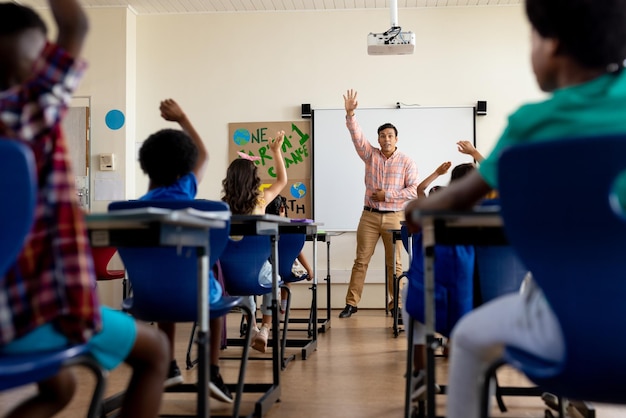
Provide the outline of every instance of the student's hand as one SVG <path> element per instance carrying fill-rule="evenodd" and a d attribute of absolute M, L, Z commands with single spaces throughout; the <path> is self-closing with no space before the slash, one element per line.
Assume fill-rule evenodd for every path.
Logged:
<path fill-rule="evenodd" d="M 447 173 L 451 166 L 451 162 L 448 161 L 443 163 L 435 170 L 436 174 L 440 176 L 443 175 Z"/>
<path fill-rule="evenodd" d="M 460 152 L 468 155 L 473 156 L 474 154 L 477 150 L 476 149 L 471 142 L 466 140 L 462 140 L 457 142 L 458 150 Z"/>
<path fill-rule="evenodd" d="M 285 134 L 284 130 L 282 130 L 277 132 L 277 134 L 275 138 L 270 138 L 269 141 L 269 146 L 272 152 L 276 153 L 280 151 L 284 140 Z"/>
<path fill-rule="evenodd" d="M 420 208 L 421 205 L 418 203 L 426 199 L 416 199 L 409 202 L 405 207 L 405 220 L 408 231 L 410 234 L 421 232 L 421 224 L 419 220 L 413 217 L 413 211 Z"/>
<path fill-rule="evenodd" d="M 357 96 L 357 92 L 352 89 L 349 90 L 348 89 L 346 95 L 343 95 L 345 108 L 347 117 L 348 116 L 354 116 L 354 112 L 355 110 L 358 106 Z"/>
<path fill-rule="evenodd" d="M 384 202 L 385 200 L 385 194 L 384 190 L 380 189 L 377 189 L 372 195 L 372 200 L 375 201 L 380 202 Z"/>
<path fill-rule="evenodd" d="M 179 122 L 186 117 L 185 113 L 183 112 L 181 108 L 177 103 L 177 102 L 172 99 L 166 99 L 160 102 L 160 107 L 161 115 L 164 119 L 168 121 Z"/>

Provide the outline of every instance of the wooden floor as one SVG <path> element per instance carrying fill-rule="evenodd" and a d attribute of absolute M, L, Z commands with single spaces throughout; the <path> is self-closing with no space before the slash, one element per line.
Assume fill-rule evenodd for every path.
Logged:
<path fill-rule="evenodd" d="M 298 356 L 294 359 L 281 374 L 282 397 L 267 414 L 266 418 L 289 418 L 338 417 L 354 418 L 403 417 L 406 352 L 407 345 L 405 333 L 394 339 L 390 319 L 383 310 L 361 310 L 350 318 L 344 319 L 337 318 L 338 311 L 333 313 L 331 328 L 319 335 L 318 348 L 307 360 L 301 360 L 300 348 L 287 348 Z M 509 411 L 503 414 L 494 407 L 492 416 L 515 418 L 544 416 L 544 404 L 537 398 L 509 397 L 504 399 Z M 57 416 L 72 418 L 84 416 L 93 382 L 87 371 L 76 368 L 80 381 L 79 390 L 69 407 Z M 161 411 L 166 414 L 195 414 L 195 400 L 194 395 L 168 393 L 164 395 Z M 187 383 L 195 381 L 196 370 L 184 370 L 185 353 L 190 327 L 187 323 L 178 326 L 176 358 Z M 250 360 L 246 382 L 271 382 L 271 361 Z M 34 385 L 0 394 L 0 417 L 17 402 L 33 393 Z M 109 374 L 107 386 L 107 396 L 125 387 L 130 372 L 124 365 Z M 514 370 L 506 369 L 499 372 L 499 382 L 504 385 L 527 385 L 527 381 Z M 235 383 L 239 365 L 236 360 L 221 360 L 221 370 L 226 383 Z M 596 405 L 598 418 L 626 417 L 626 408 Z M 229 338 L 238 337 L 239 314 L 230 314 L 228 321 Z M 244 394 L 241 413 L 246 415 L 253 410 L 255 394 Z M 211 399 L 211 410 L 220 415 L 229 414 L 230 406 Z M 447 361 L 438 358 L 438 382 L 445 383 L 447 375 Z M 446 397 L 437 396 L 438 414 L 444 415 Z M 223 352 L 223 356 L 236 357 L 241 348 L 231 347 Z M 306 332 L 294 331 L 289 334 L 294 338 L 303 338 Z M 304 316 L 305 312 L 295 311 L 292 316 Z M 258 357 L 258 353 L 251 350 L 251 356 Z"/>

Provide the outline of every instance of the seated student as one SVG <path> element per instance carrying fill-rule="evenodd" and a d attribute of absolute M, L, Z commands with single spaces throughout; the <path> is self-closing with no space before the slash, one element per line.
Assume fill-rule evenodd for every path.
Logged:
<path fill-rule="evenodd" d="M 435 247 L 435 266 L 436 332 L 448 337 L 453 327 L 461 317 L 472 309 L 473 301 L 474 247 L 466 245 L 447 246 L 439 245 Z M 413 338 L 414 376 L 416 377 L 410 400 L 416 401 L 425 397 L 425 342 L 426 332 L 424 324 L 424 268 L 422 248 L 422 237 L 419 233 L 414 235 L 411 265 L 407 274 L 409 285 L 404 287 L 402 297 L 406 301 L 402 313 L 405 318 L 410 310 L 413 321 Z M 450 183 L 455 182 L 476 168 L 471 162 L 455 166 L 451 174 Z M 446 173 L 450 163 L 444 163 L 417 187 L 424 189 L 437 177 Z M 441 187 L 434 192 L 439 193 L 445 188 Z M 411 323 L 408 317 L 406 323 Z M 430 195 L 434 194 L 431 189 Z"/>
<path fill-rule="evenodd" d="M 292 276 L 299 278 L 304 278 L 310 282 L 314 277 L 314 271 L 308 262 L 303 252 L 301 251 L 294 263 L 292 270 Z M 282 195 L 277 195 L 267 206 L 264 213 L 288 217 L 287 202 L 286 198 Z M 287 289 L 281 289 L 280 315 L 282 321 L 286 312 L 287 300 Z M 290 286 L 287 281 L 287 286 Z"/>
<path fill-rule="evenodd" d="M 139 150 L 139 160 L 141 168 L 149 177 L 149 191 L 138 200 L 192 200 L 196 197 L 197 185 L 203 178 L 208 162 L 208 153 L 199 135 L 179 105 L 173 99 L 165 99 L 160 104 L 161 115 L 165 120 L 177 122 L 183 130 L 163 129 L 149 136 Z M 223 321 L 219 318 L 210 319 L 210 378 L 209 387 L 211 396 L 221 401 L 231 403 L 233 399 L 219 372 L 219 358 L 223 328 Z M 171 359 L 165 387 L 184 382 L 174 356 L 175 322 L 159 322 L 158 327 L 167 335 L 170 345 Z M 222 295 L 222 288 L 210 270 L 210 304 L 219 301 Z"/>
<path fill-rule="evenodd" d="M 250 156 L 244 153 L 239 153 L 240 158 L 233 160 L 227 170 L 226 177 L 222 180 L 223 190 L 222 200 L 229 204 L 232 213 L 241 215 L 258 214 L 264 214 L 266 206 L 280 193 L 287 183 L 287 173 L 281 149 L 285 134 L 284 131 L 280 131 L 275 138 L 270 138 L 269 147 L 273 156 L 276 179 L 270 186 L 261 190 L 261 181 L 256 163 L 261 158 Z M 266 349 L 272 320 L 271 301 L 273 296 L 271 292 L 263 295 L 263 303 L 261 307 L 262 315 L 262 327 L 258 329 L 255 323 L 248 325 L 254 326 L 251 347 L 264 353 Z M 267 285 L 272 284 L 272 267 L 269 261 L 266 261 L 259 274 L 259 283 Z M 249 306 L 254 316 L 256 309 L 256 304 L 253 295 L 249 299 Z M 235 240 L 241 237 L 230 237 Z"/>
<path fill-rule="evenodd" d="M 61 120 L 86 66 L 79 56 L 88 28 L 87 17 L 76 0 L 50 0 L 49 4 L 58 30 L 56 45 L 46 40 L 47 29 L 39 15 L 31 9 L 14 3 L 0 3 L 0 135 L 22 141 L 31 147 L 36 161 L 38 185 L 34 224 L 15 263 L 0 282 L 0 353 L 36 352 L 59 349 L 75 343 L 86 343 L 94 357 L 103 367 L 110 370 L 124 361 L 133 369 L 120 417 L 153 417 L 158 414 L 169 353 L 165 336 L 155 328 L 138 322 L 125 313 L 101 306 L 94 291 L 95 275 L 84 219 L 78 203 L 66 148 L 61 129 Z M 8 417 L 47 417 L 58 413 L 72 398 L 76 384 L 71 368 L 64 368 L 54 377 L 38 382 L 38 392 L 11 411 Z"/>
<path fill-rule="evenodd" d="M 542 141 L 554 141 L 565 138 L 626 133 L 626 71 L 622 68 L 626 55 L 626 0 L 610 0 L 600 1 L 576 0 L 560 1 L 526 0 L 525 9 L 532 28 L 531 47 L 531 62 L 539 88 L 553 95 L 542 101 L 522 106 L 509 117 L 508 124 L 490 155 L 483 161 L 478 169 L 445 189 L 426 199 L 411 201 L 406 208 L 406 218 L 412 230 L 419 230 L 419 220 L 412 217 L 415 209 L 437 210 L 442 209 L 464 210 L 470 208 L 490 190 L 497 187 L 498 156 L 504 148 L 518 144 Z M 446 417 L 451 418 L 473 418 L 479 416 L 480 390 L 476 383 L 484 374 L 487 367 L 501 356 L 504 346 L 512 346 L 551 361 L 562 360 L 566 350 L 558 321 L 540 289 L 534 284 L 527 284 L 521 293 L 512 293 L 499 297 L 467 314 L 453 329 Z M 617 192 L 620 205 L 626 208 L 626 191 L 620 187 Z"/>

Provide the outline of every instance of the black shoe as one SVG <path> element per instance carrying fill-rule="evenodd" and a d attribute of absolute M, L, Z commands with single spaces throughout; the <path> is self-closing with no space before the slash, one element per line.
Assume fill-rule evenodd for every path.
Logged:
<path fill-rule="evenodd" d="M 164 382 L 164 386 L 165 388 L 184 383 L 183 382 L 183 378 L 180 370 L 177 365 L 176 360 L 172 360 L 170 364 L 169 370 L 165 381 Z"/>
<path fill-rule="evenodd" d="M 233 403 L 233 398 L 231 393 L 227 386 L 224 383 L 222 378 L 220 374 L 218 374 L 211 377 L 209 384 L 210 396 L 220 401 L 228 403 Z"/>
<path fill-rule="evenodd" d="M 341 313 L 339 314 L 339 318 L 345 318 L 350 317 L 350 316 L 358 311 L 358 307 L 347 304 Z"/>

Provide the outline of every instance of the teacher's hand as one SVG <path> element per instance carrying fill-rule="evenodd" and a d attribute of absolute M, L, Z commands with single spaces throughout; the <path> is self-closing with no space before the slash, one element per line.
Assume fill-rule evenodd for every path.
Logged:
<path fill-rule="evenodd" d="M 372 200 L 375 201 L 380 202 L 384 202 L 385 200 L 385 194 L 384 190 L 380 189 L 377 190 L 377 191 L 372 194 Z"/>
<path fill-rule="evenodd" d="M 354 112 L 355 110 L 358 106 L 357 96 L 357 92 L 352 89 L 348 89 L 346 95 L 343 96 L 346 113 L 347 116 L 354 116 Z"/>

